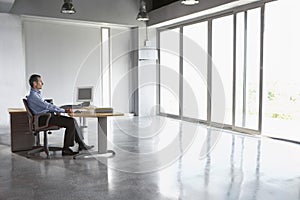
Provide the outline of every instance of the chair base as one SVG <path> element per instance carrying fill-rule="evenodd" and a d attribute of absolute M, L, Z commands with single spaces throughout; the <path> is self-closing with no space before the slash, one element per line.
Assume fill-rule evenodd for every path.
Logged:
<path fill-rule="evenodd" d="M 34 147 L 33 148 L 33 149 L 27 152 L 27 157 L 31 157 L 31 155 L 38 153 L 45 152 L 47 156 L 48 159 L 52 158 L 51 157 L 49 152 L 52 151 L 62 151 L 63 148 L 59 147 L 56 147 L 52 146 L 48 147 L 48 150 L 47 147 L 43 146 L 36 146 Z"/>

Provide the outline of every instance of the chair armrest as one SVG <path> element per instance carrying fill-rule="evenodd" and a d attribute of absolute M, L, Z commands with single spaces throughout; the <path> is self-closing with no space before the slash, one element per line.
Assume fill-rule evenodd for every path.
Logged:
<path fill-rule="evenodd" d="M 34 115 L 34 128 L 37 132 L 40 128 L 41 129 L 45 128 L 49 126 L 49 121 L 51 117 L 51 113 L 42 113 L 44 114 L 40 114 Z"/>

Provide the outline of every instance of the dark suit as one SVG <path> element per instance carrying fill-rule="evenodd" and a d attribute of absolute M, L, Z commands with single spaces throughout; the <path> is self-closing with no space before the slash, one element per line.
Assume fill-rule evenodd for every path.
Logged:
<path fill-rule="evenodd" d="M 51 125 L 55 125 L 66 128 L 65 132 L 64 141 L 64 148 L 71 147 L 69 146 L 74 146 L 74 141 L 81 145 L 83 145 L 83 139 L 84 139 L 77 122 L 74 118 L 69 117 L 60 115 L 55 115 L 53 114 L 50 119 L 49 124 Z"/>

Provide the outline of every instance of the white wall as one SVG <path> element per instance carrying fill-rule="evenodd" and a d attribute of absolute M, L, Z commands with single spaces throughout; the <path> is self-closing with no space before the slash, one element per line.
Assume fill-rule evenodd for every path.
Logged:
<path fill-rule="evenodd" d="M 1 96 L 0 101 L 0 126 L 7 126 L 9 123 L 9 116 L 7 108 L 16 107 L 23 107 L 22 99 L 25 95 L 25 85 L 27 84 L 27 80 L 25 78 L 25 64 L 23 52 L 22 34 L 22 30 L 21 21 L 19 17 L 13 15 L 0 13 L 0 92 Z"/>
<path fill-rule="evenodd" d="M 59 105 L 64 104 L 70 104 L 76 101 L 76 88 L 84 86 L 95 86 L 95 95 L 99 96 L 99 90 L 96 89 L 98 80 L 100 73 L 100 50 L 99 46 L 100 40 L 100 28 L 98 27 L 76 24 L 60 22 L 29 19 L 24 19 L 24 37 L 26 49 L 26 77 L 29 77 L 31 74 L 36 73 L 41 74 L 44 82 L 43 97 L 48 98 L 53 98 L 55 104 Z M 95 98 L 95 105 L 99 104 L 98 98 Z"/>
<path fill-rule="evenodd" d="M 86 86 L 94 86 L 94 99 L 93 104 L 97 106 L 101 106 L 100 101 L 100 91 L 101 63 L 100 59 L 101 43 L 101 25 L 90 25 L 66 22 L 35 19 L 25 19 L 24 24 L 24 30 L 26 49 L 26 67 L 27 65 L 26 77 L 33 73 L 37 73 L 42 75 L 44 82 L 43 96 L 46 98 L 53 98 L 55 104 L 59 105 L 64 104 L 76 103 L 76 88 Z M 117 110 L 125 113 L 129 112 L 129 105 L 127 101 L 129 94 L 129 77 L 126 76 L 131 66 L 131 61 L 129 53 L 131 46 L 131 41 L 130 28 L 120 28 L 112 27 L 111 33 L 112 75 L 112 80 L 113 86 L 121 81 L 122 89 L 118 88 L 116 97 L 113 96 L 112 99 L 116 98 L 119 101 L 113 101 L 112 106 Z M 114 94 L 115 87 L 112 88 Z"/>
<path fill-rule="evenodd" d="M 130 100 L 132 92 L 132 87 L 130 83 L 132 75 L 130 70 L 131 70 L 133 64 L 131 59 L 133 47 L 132 44 L 133 42 L 131 37 L 132 31 L 131 29 L 112 29 L 111 33 L 112 35 L 111 39 L 112 47 L 112 74 L 113 78 L 112 83 L 112 105 L 115 110 L 126 112 L 126 113 L 131 112 L 130 107 Z"/>
<path fill-rule="evenodd" d="M 27 95 L 29 90 L 28 78 L 33 73 L 37 73 L 42 75 L 44 82 L 43 96 L 46 98 L 53 98 L 55 104 L 59 105 L 72 103 L 76 101 L 75 91 L 78 86 L 94 86 L 95 91 L 94 104 L 99 106 L 100 98 L 100 74 L 101 64 L 100 60 L 101 56 L 100 49 L 101 25 L 65 22 L 46 19 L 38 19 L 29 17 L 21 18 L 17 16 L 8 14 L 0 14 L 0 94 L 2 95 L 0 99 L 0 126 L 5 126 L 9 125 L 9 116 L 7 110 L 10 107 L 23 107 L 21 99 Z M 111 51 L 112 59 L 116 59 L 112 63 L 113 72 L 112 75 L 112 83 L 118 83 L 122 78 L 122 90 L 118 93 L 117 98 L 127 100 L 131 93 L 130 81 L 127 75 L 132 64 L 131 55 L 132 42 L 131 29 L 123 27 L 111 27 L 112 40 L 111 45 L 112 49 Z M 118 101 L 115 105 L 118 111 L 126 113 L 130 111 L 128 102 L 124 101 Z"/>
<path fill-rule="evenodd" d="M 155 60 L 139 60 L 138 76 L 139 94 L 139 116 L 147 116 L 156 115 L 157 111 L 157 100 L 156 102 L 157 94 L 157 79 L 156 75 L 157 71 L 157 61 Z M 152 28 L 148 28 L 148 39 L 151 43 L 151 47 L 156 48 L 156 29 Z M 146 27 L 144 26 L 139 29 L 139 46 L 140 48 L 144 46 L 144 43 L 146 39 Z"/>

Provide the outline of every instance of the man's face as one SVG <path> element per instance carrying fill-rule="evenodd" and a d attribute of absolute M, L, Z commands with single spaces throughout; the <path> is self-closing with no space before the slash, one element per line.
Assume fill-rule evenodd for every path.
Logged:
<path fill-rule="evenodd" d="M 40 78 L 38 78 L 38 81 L 35 81 L 33 87 L 34 85 L 34 89 L 42 89 L 43 83 L 42 79 Z"/>

